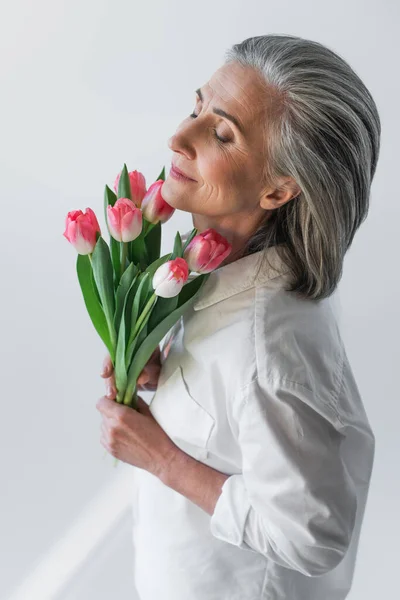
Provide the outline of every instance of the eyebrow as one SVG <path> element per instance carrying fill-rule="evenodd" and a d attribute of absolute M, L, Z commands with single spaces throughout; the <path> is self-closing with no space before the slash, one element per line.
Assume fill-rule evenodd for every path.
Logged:
<path fill-rule="evenodd" d="M 235 125 L 242 134 L 244 137 L 244 131 L 240 123 L 236 117 L 219 108 L 213 108 L 213 113 L 224 117 L 234 123 Z M 201 90 L 200 88 L 196 90 L 196 92 L 203 103 L 203 95 Z"/>

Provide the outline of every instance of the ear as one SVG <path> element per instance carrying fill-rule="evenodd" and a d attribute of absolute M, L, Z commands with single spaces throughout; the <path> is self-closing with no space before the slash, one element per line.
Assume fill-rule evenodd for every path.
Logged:
<path fill-rule="evenodd" d="M 279 181 L 279 185 L 277 187 L 266 190 L 260 200 L 260 206 L 267 210 L 273 210 L 281 206 L 296 197 L 301 193 L 301 190 L 293 178 L 289 177 L 290 178 L 285 178 Z"/>

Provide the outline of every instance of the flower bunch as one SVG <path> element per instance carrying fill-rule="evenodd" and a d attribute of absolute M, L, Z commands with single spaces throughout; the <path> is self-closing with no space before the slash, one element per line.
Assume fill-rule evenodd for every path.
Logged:
<path fill-rule="evenodd" d="M 183 246 L 181 236 L 177 231 L 172 253 L 160 257 L 161 239 L 161 225 L 170 219 L 175 210 L 162 198 L 161 189 L 165 179 L 163 170 L 155 182 L 147 189 L 144 175 L 137 171 L 128 172 L 126 164 L 115 179 L 113 192 L 106 184 L 104 196 L 104 214 L 110 238 L 109 246 L 104 240 L 97 217 L 91 208 L 69 212 L 66 218 L 64 236 L 77 251 L 77 275 L 87 310 L 95 328 L 108 350 L 114 367 L 117 396 L 116 401 L 137 408 L 136 382 L 139 375 L 158 344 L 194 300 L 211 271 L 217 268 L 229 254 L 232 248 L 225 238 L 213 229 L 208 229 L 199 234 L 194 227 Z M 189 271 L 194 271 L 198 275 L 189 281 Z"/>

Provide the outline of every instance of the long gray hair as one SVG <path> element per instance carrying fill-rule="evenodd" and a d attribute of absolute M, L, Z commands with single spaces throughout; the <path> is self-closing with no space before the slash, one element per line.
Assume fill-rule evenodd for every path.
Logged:
<path fill-rule="evenodd" d="M 376 105 L 369 91 L 354 70 L 337 54 L 318 42 L 284 34 L 252 37 L 232 46 L 225 54 L 225 63 L 234 61 L 256 70 L 267 91 L 273 91 L 273 107 L 265 124 L 265 181 L 271 183 L 283 176 L 292 176 L 302 193 L 272 212 L 249 240 L 245 250 L 246 254 L 276 246 L 294 279 L 287 290 L 297 293 L 301 298 L 320 299 L 330 296 L 336 288 L 342 275 L 344 255 L 350 246 L 356 231 L 368 214 L 370 189 L 379 156 L 381 125 Z"/>

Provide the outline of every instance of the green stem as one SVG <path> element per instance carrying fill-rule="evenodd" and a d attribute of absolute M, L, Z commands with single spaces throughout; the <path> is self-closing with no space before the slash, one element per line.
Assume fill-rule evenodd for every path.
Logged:
<path fill-rule="evenodd" d="M 124 396 L 122 404 L 130 406 L 136 410 L 137 408 L 137 393 L 136 389 L 137 387 L 137 383 L 135 382 L 134 390 L 132 390 L 131 386 L 128 386 L 126 390 Z"/>
<path fill-rule="evenodd" d="M 141 331 L 146 323 L 146 317 L 151 309 L 155 299 L 157 299 L 157 295 L 154 293 L 150 298 L 145 307 L 140 317 L 135 326 L 134 331 L 132 337 L 132 341 L 139 336 Z M 134 388 L 132 388 L 132 384 L 127 386 L 124 395 L 123 400 L 123 404 L 131 406 L 136 409 L 137 403 L 136 382 L 134 382 Z"/>
<path fill-rule="evenodd" d="M 125 270 L 126 260 L 128 249 L 128 243 L 126 242 L 121 242 L 121 265 L 120 276 L 121 278 Z"/>
<path fill-rule="evenodd" d="M 152 294 L 152 295 L 145 306 L 142 313 L 136 323 L 132 334 L 132 339 L 134 339 L 138 333 L 140 333 L 142 323 L 150 310 L 156 297 L 155 293 Z"/>

